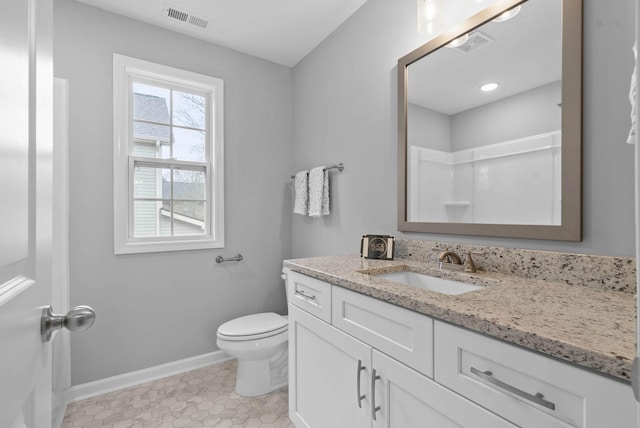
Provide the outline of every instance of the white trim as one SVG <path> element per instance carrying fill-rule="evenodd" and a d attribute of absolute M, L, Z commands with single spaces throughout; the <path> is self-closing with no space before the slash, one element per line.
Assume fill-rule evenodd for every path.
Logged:
<path fill-rule="evenodd" d="M 103 379 L 71 387 L 65 394 L 67 403 L 71 403 L 99 395 L 131 387 L 159 379 L 194 370 L 211 365 L 218 364 L 233 358 L 220 350 L 214 352 L 168 363 Z"/>
<path fill-rule="evenodd" d="M 114 144 L 114 254 L 122 254 L 218 248 L 224 248 L 224 146 L 223 141 L 224 81 L 221 79 L 121 55 L 113 54 L 113 79 L 114 91 L 113 110 Z M 210 138 L 210 146 L 207 151 L 206 168 L 208 176 L 207 191 L 208 229 L 205 236 L 184 237 L 167 239 L 134 239 L 130 237 L 132 201 L 129 188 L 130 176 L 129 118 L 130 114 L 129 95 L 131 80 L 133 76 L 167 85 L 167 82 L 207 94 L 210 113 L 207 118 L 207 130 L 214 133 Z"/>

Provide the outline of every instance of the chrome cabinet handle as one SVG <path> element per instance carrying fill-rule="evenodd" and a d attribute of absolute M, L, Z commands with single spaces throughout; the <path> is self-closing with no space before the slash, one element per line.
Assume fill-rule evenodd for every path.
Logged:
<path fill-rule="evenodd" d="M 362 409 L 362 403 L 361 405 L 362 400 L 367 396 L 363 394 L 361 394 L 361 386 L 360 388 L 361 380 L 361 372 L 366 369 L 366 367 L 362 365 L 362 361 L 358 359 L 357 378 L 357 391 L 358 407 Z"/>
<path fill-rule="evenodd" d="M 295 294 L 297 294 L 302 296 L 310 300 L 315 300 L 316 298 L 316 296 L 315 295 L 311 295 L 307 294 L 304 292 L 300 290 L 295 290 Z"/>
<path fill-rule="evenodd" d="M 376 375 L 376 369 L 372 369 L 371 386 L 371 397 L 372 402 L 371 409 L 372 414 L 371 415 L 373 420 L 376 421 L 376 414 L 381 408 L 380 406 L 376 406 L 375 389 L 375 385 L 376 381 L 380 379 L 380 375 Z"/>
<path fill-rule="evenodd" d="M 504 382 L 494 377 L 492 372 L 488 370 L 483 372 L 471 366 L 470 372 L 489 383 L 507 391 L 525 399 L 547 408 L 551 410 L 555 410 L 555 403 L 545 400 L 543 394 L 538 392 L 534 395 L 530 394 Z"/>
<path fill-rule="evenodd" d="M 77 332 L 83 331 L 91 327 L 95 321 L 95 312 L 90 306 L 78 306 L 73 308 L 65 315 L 58 315 L 53 313 L 51 306 L 47 306 L 43 310 L 41 318 L 41 337 L 43 342 L 48 342 L 51 338 L 54 332 L 64 327 L 70 331 Z"/>

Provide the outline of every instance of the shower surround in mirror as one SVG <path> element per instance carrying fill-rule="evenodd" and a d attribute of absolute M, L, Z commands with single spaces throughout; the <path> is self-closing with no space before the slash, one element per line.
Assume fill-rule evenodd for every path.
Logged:
<path fill-rule="evenodd" d="M 557 131 L 500 143 L 492 144 L 476 148 L 449 152 L 410 145 L 408 169 L 408 211 L 410 221 L 429 222 L 493 223 L 510 224 L 561 225 L 561 131 Z"/>
<path fill-rule="evenodd" d="M 446 114 L 412 103 L 408 104 L 407 138 L 409 147 L 407 168 L 408 220 L 422 222 L 448 222 L 506 224 L 561 225 L 561 109 L 561 82 L 557 81 L 454 114 Z"/>

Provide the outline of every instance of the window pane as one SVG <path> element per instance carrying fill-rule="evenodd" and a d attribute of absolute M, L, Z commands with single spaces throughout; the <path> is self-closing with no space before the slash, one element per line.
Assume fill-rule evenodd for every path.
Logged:
<path fill-rule="evenodd" d="M 144 237 L 170 236 L 170 228 L 162 228 L 162 223 L 168 223 L 167 218 L 162 218 L 161 213 L 162 201 L 134 201 L 133 206 L 133 217 L 134 229 L 133 233 L 135 238 Z"/>
<path fill-rule="evenodd" d="M 174 236 L 204 235 L 205 231 L 205 202 L 196 202 L 174 201 L 173 205 L 174 223 Z"/>
<path fill-rule="evenodd" d="M 205 191 L 206 193 L 205 183 L 206 175 L 204 171 L 181 168 L 174 169 L 173 198 L 175 200 L 206 200 Z"/>
<path fill-rule="evenodd" d="M 153 122 L 158 123 L 168 124 L 169 120 L 170 90 L 164 88 L 133 82 L 133 119 Z"/>
<path fill-rule="evenodd" d="M 139 156 L 143 157 L 156 158 L 158 150 L 156 142 L 152 142 L 147 140 L 133 140 L 133 145 L 131 154 L 134 156 Z"/>
<path fill-rule="evenodd" d="M 205 158 L 205 132 L 179 128 L 173 128 L 173 135 L 174 140 L 173 147 L 173 156 L 175 159 L 199 162 L 204 162 Z"/>
<path fill-rule="evenodd" d="M 154 146 L 154 153 L 148 157 L 157 157 L 157 151 L 155 151 L 155 147 L 158 141 L 162 145 L 167 145 L 170 143 L 171 129 L 169 126 L 143 122 L 133 121 L 133 129 L 134 149 L 135 151 L 135 144 L 145 144 Z"/>
<path fill-rule="evenodd" d="M 174 128 L 173 131 L 174 140 L 173 151 L 173 157 L 179 160 L 184 160 L 201 162 L 205 162 L 205 132 L 203 131 L 190 130 L 178 128 Z"/>
<path fill-rule="evenodd" d="M 134 198 L 170 198 L 170 194 L 167 194 L 164 190 L 165 186 L 164 184 L 165 180 L 164 177 L 170 177 L 170 170 L 166 168 L 158 168 L 151 166 L 144 166 L 136 165 L 134 169 L 134 177 L 133 190 Z"/>
<path fill-rule="evenodd" d="M 206 105 L 206 97 L 184 92 L 174 91 L 173 96 L 173 123 L 177 125 L 204 130 L 205 129 Z"/>

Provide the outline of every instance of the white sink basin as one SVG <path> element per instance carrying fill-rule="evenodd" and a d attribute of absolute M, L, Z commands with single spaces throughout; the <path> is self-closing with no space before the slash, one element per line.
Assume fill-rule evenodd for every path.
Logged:
<path fill-rule="evenodd" d="M 484 288 L 482 286 L 464 283 L 452 280 L 430 276 L 410 271 L 401 271 L 377 275 L 376 277 L 431 291 L 451 295 L 456 295 Z"/>

